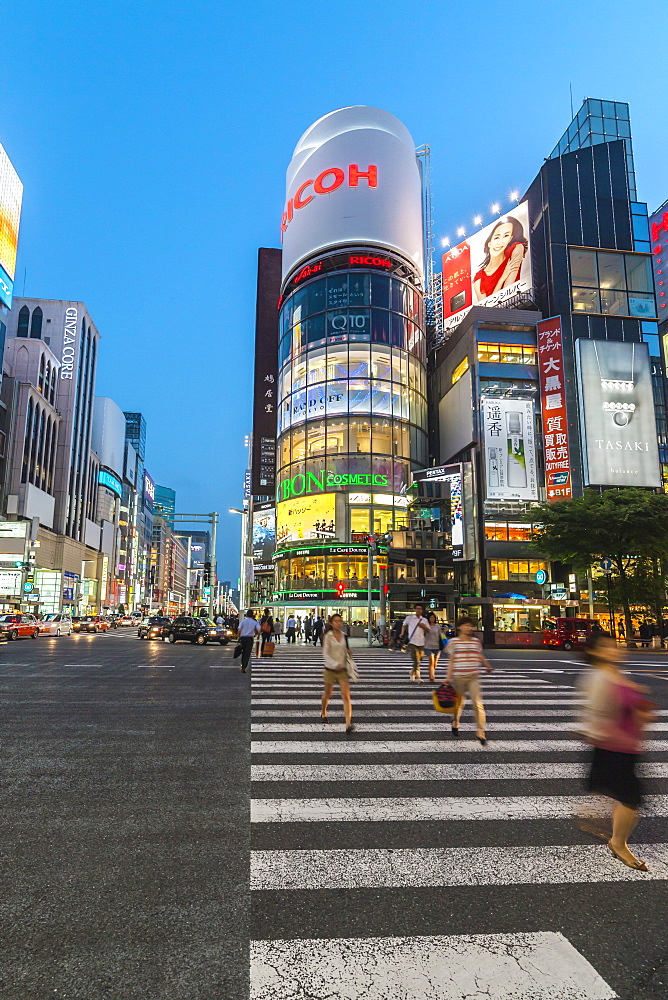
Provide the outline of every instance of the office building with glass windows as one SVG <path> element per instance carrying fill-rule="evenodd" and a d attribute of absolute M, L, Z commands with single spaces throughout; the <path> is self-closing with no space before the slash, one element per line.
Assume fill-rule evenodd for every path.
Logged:
<path fill-rule="evenodd" d="M 554 502 L 581 494 L 584 488 L 636 485 L 657 489 L 662 483 L 659 460 L 665 463 L 666 429 L 664 362 L 659 340 L 646 204 L 638 201 L 628 104 L 587 99 L 515 209 L 490 225 L 491 236 L 476 243 L 476 234 L 444 257 L 443 289 L 446 332 L 434 346 L 430 379 L 430 453 L 436 464 L 460 463 L 472 470 L 471 524 L 465 526 L 472 543 L 455 563 L 459 600 L 478 620 L 487 642 L 501 644 L 540 644 L 544 619 L 567 615 L 607 615 L 598 580 L 591 589 L 571 567 L 550 564 L 531 546 L 532 508 L 540 501 Z M 505 227 L 512 247 L 523 247 L 522 271 L 514 275 L 522 298 L 492 289 L 495 277 L 488 247 L 495 231 Z M 476 287 L 472 307 L 450 317 L 447 310 L 465 293 L 453 285 L 446 267 L 461 267 L 464 246 L 470 257 L 470 280 Z M 485 300 L 480 288 L 489 280 Z"/>

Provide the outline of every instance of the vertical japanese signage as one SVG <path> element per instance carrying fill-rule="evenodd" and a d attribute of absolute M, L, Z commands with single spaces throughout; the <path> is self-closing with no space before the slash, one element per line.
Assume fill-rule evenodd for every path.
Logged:
<path fill-rule="evenodd" d="M 649 219 L 651 245 L 657 299 L 659 322 L 668 319 L 668 251 L 668 201 Z"/>
<path fill-rule="evenodd" d="M 521 500 L 538 500 L 533 401 L 525 399 L 484 397 L 482 403 L 483 434 L 485 445 L 486 494 L 488 500 L 508 499 Z"/>
<path fill-rule="evenodd" d="M 545 479 L 547 502 L 553 502 L 572 497 L 571 465 L 566 404 L 561 317 L 557 316 L 537 323 L 538 362 L 542 411 L 543 442 L 545 466 Z"/>
<path fill-rule="evenodd" d="M 260 248 L 258 255 L 258 270 L 256 310 L 254 394 L 252 467 L 252 496 L 272 495 L 275 489 L 276 467 L 278 356 L 278 305 L 281 281 L 281 249 Z"/>

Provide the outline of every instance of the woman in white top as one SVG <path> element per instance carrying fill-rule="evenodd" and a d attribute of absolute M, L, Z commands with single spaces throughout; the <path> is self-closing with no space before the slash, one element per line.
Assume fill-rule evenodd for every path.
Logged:
<path fill-rule="evenodd" d="M 343 631 L 343 620 L 340 614 L 334 614 L 329 617 L 326 627 L 322 645 L 324 661 L 324 670 L 323 675 L 324 685 L 321 718 L 327 722 L 327 708 L 336 684 L 340 687 L 346 725 L 346 734 L 352 733 L 355 728 L 352 722 L 352 708 L 348 668 L 349 654 L 346 635 Z"/>

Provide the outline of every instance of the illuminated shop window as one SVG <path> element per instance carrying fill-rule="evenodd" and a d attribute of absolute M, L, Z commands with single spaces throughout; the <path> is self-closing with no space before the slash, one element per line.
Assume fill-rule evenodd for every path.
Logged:
<path fill-rule="evenodd" d="M 488 540 L 511 541 L 530 541 L 532 535 L 533 525 L 526 523 L 500 522 L 485 522 L 485 538 Z"/>
<path fill-rule="evenodd" d="M 493 343 L 478 343 L 478 362 L 499 363 L 536 364 L 536 347 L 529 345 L 516 345 Z"/>
<path fill-rule="evenodd" d="M 452 385 L 459 381 L 469 368 L 469 361 L 467 356 L 453 371 L 452 376 Z"/>
<path fill-rule="evenodd" d="M 570 259 L 573 311 L 636 317 L 640 318 L 657 316 L 653 291 L 650 259 L 649 255 L 570 248 Z"/>
<path fill-rule="evenodd" d="M 520 581 L 527 582 L 535 579 L 536 573 L 541 570 L 549 571 L 549 563 L 535 560 L 488 560 L 488 579 L 495 581 Z"/>

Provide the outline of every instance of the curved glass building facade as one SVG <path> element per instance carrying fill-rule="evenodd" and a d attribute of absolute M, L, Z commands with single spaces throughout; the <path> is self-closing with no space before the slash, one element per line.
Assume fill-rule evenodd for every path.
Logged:
<path fill-rule="evenodd" d="M 310 588 L 332 590 L 339 581 L 362 588 L 368 586 L 366 551 L 326 552 L 326 542 L 360 542 L 370 533 L 380 533 L 405 526 L 411 469 L 425 467 L 427 452 L 425 350 L 422 291 L 413 267 L 397 256 L 359 247 L 347 252 L 336 251 L 304 265 L 285 285 L 280 314 L 279 380 L 278 389 L 277 590 L 285 596 Z M 305 541 L 325 543 L 321 554 L 292 554 L 286 551 Z"/>
<path fill-rule="evenodd" d="M 426 353 L 423 308 L 423 249 L 420 176 L 411 135 L 395 117 L 376 108 L 343 108 L 317 121 L 300 139 L 287 173 L 286 208 L 283 218 L 283 279 L 280 302 L 277 419 L 276 601 L 285 604 L 304 602 L 326 614 L 344 600 L 352 618 L 364 618 L 370 590 L 375 604 L 379 601 L 381 566 L 372 562 L 369 582 L 369 536 L 406 526 L 412 469 L 425 467 L 427 457 Z"/>

